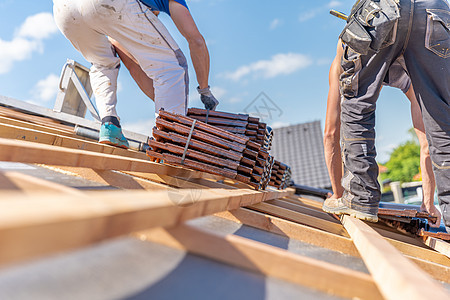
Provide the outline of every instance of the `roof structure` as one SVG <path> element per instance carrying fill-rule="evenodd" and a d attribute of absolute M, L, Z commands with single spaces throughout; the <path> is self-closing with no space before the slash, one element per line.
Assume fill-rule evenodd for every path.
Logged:
<path fill-rule="evenodd" d="M 319 188 L 330 188 L 331 184 L 325 163 L 323 143 L 323 136 L 320 121 L 305 123 L 274 129 L 273 141 L 271 153 L 274 157 L 290 166 L 292 170 L 292 178 L 296 184 L 304 185 Z"/>
<path fill-rule="evenodd" d="M 337 218 L 321 211 L 321 200 L 304 195 L 296 195 L 294 189 L 256 191 L 248 185 L 214 175 L 166 164 L 151 162 L 144 153 L 111 147 L 76 135 L 72 125 L 45 117 L 28 114 L 0 106 L 0 299 L 290 299 L 426 299 L 449 299 L 450 267 L 450 248 L 448 242 L 429 236 L 419 237 L 401 232 L 382 223 L 368 224 L 350 217 Z"/>

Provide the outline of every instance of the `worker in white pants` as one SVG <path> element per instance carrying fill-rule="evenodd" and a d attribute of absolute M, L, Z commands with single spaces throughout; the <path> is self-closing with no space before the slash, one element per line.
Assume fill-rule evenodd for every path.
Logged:
<path fill-rule="evenodd" d="M 117 100 L 117 79 L 120 61 L 108 37 L 116 41 L 132 55 L 149 78 L 153 79 L 155 107 L 156 114 L 162 108 L 167 111 L 185 115 L 188 103 L 188 75 L 186 58 L 163 24 L 158 19 L 152 11 L 159 10 L 170 14 L 180 31 L 186 38 L 189 43 L 192 59 L 196 73 L 202 100 L 206 107 L 214 110 L 218 102 L 210 92 L 208 83 L 209 69 L 209 56 L 205 41 L 197 29 L 184 0 L 53 0 L 54 6 L 54 17 L 57 25 L 61 31 L 92 65 L 90 72 L 91 82 L 102 122 L 100 134 L 100 142 L 121 147 L 128 148 L 128 142 L 123 136 L 116 108 Z"/>

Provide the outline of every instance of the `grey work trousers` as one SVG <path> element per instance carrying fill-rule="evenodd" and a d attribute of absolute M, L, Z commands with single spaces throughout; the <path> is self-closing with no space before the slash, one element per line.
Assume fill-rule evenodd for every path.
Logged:
<path fill-rule="evenodd" d="M 404 55 L 406 67 L 412 81 L 417 98 L 421 107 L 434 171 L 436 179 L 439 202 L 446 226 L 450 227 L 450 110 L 449 106 L 450 96 L 450 41 L 449 28 L 450 18 L 449 5 L 446 0 L 399 0 L 399 17 L 393 30 L 395 39 L 375 51 L 369 48 L 367 54 L 360 54 L 345 46 L 342 62 L 343 72 L 340 79 L 341 91 L 344 97 L 341 110 L 341 131 L 344 167 L 344 176 L 341 182 L 345 190 L 342 200 L 346 206 L 367 213 L 377 213 L 380 199 L 380 188 L 377 180 L 378 168 L 375 158 L 376 154 L 375 143 L 375 108 L 381 85 L 390 66 L 399 56 Z M 394 0 L 380 0 L 395 4 Z M 373 31 L 377 28 L 369 28 Z"/>

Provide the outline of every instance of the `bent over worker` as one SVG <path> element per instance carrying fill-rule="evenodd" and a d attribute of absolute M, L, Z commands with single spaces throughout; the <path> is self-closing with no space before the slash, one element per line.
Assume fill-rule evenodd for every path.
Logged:
<path fill-rule="evenodd" d="M 429 222 L 431 227 L 439 227 L 441 219 L 441 215 L 438 209 L 434 205 L 435 178 L 432 170 L 432 166 L 421 113 L 405 64 L 403 57 L 399 57 L 390 67 L 382 85 L 394 87 L 403 91 L 411 103 L 411 115 L 413 126 L 419 141 L 420 147 L 420 164 L 422 176 L 423 188 L 423 193 L 421 210 L 428 212 L 431 215 L 436 217 L 436 223 Z M 342 72 L 340 61 L 343 54 L 343 46 L 340 40 L 337 45 L 336 56 L 331 65 L 329 75 L 329 89 L 327 103 L 327 108 L 324 137 L 324 145 L 325 159 L 331 181 L 333 193 L 332 198 L 337 199 L 343 196 L 343 189 L 341 185 L 342 175 L 342 165 L 340 141 L 340 129 L 341 95 L 339 89 L 339 77 Z"/>
<path fill-rule="evenodd" d="M 55 21 L 60 30 L 92 65 L 90 72 L 91 84 L 93 89 L 102 123 L 99 142 L 121 147 L 128 148 L 128 143 L 122 133 L 118 115 L 116 110 L 117 98 L 117 80 L 120 61 L 108 37 L 116 41 L 133 56 L 147 76 L 153 80 L 155 107 L 156 113 L 162 108 L 167 111 L 185 115 L 188 103 L 189 83 L 186 58 L 166 28 L 158 19 L 152 11 L 161 11 L 170 15 L 177 27 L 184 36 L 188 42 L 202 100 L 208 108 L 213 109 L 217 106 L 218 102 L 211 93 L 208 85 L 209 69 L 209 53 L 204 39 L 198 30 L 184 0 L 53 0 Z"/>
<path fill-rule="evenodd" d="M 342 183 L 344 190 L 342 198 L 326 200 L 323 206 L 324 211 L 340 214 L 349 214 L 362 219 L 376 220 L 381 193 L 377 179 L 378 167 L 375 158 L 375 106 L 382 83 L 392 63 L 399 57 L 403 55 L 414 89 L 416 97 L 421 107 L 433 168 L 435 175 L 439 202 L 446 228 L 450 230 L 450 78 L 450 43 L 449 22 L 450 16 L 449 5 L 446 0 L 386 0 L 382 1 L 360 0 L 354 6 L 346 27 L 340 37 L 345 44 L 341 65 L 344 71 L 340 77 L 341 92 L 344 98 L 341 105 L 341 136 L 343 148 L 344 173 Z"/>

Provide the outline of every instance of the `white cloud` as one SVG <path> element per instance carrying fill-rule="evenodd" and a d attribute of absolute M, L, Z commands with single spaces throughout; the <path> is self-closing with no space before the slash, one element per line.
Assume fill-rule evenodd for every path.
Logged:
<path fill-rule="evenodd" d="M 273 20 L 272 20 L 269 27 L 272 31 L 273 30 L 280 26 L 281 24 L 281 20 L 277 18 Z"/>
<path fill-rule="evenodd" d="M 26 60 L 31 58 L 34 52 L 43 53 L 43 45 L 42 41 L 58 31 L 50 13 L 41 13 L 39 14 L 28 17 L 25 21 L 19 28 L 11 41 L 0 40 L 0 74 L 8 73 L 13 67 L 15 62 Z"/>
<path fill-rule="evenodd" d="M 275 122 L 270 125 L 272 128 L 273 129 L 285 127 L 290 126 L 290 123 L 279 121 L 277 122 Z"/>
<path fill-rule="evenodd" d="M 142 120 L 138 120 L 140 121 L 130 123 L 124 122 L 122 125 L 124 129 L 130 131 L 150 136 L 152 135 L 152 130 L 155 125 L 155 119 L 151 118 L 153 119 Z"/>
<path fill-rule="evenodd" d="M 31 41 L 26 39 L 20 38 L 16 38 L 11 41 L 4 41 L 0 39 L 0 75 L 8 72 L 13 68 L 14 62 L 19 61 L 25 60 L 30 58 L 33 52 L 37 51 L 41 52 L 42 48 L 40 42 L 36 41 Z"/>
<path fill-rule="evenodd" d="M 39 13 L 35 15 L 28 17 L 17 32 L 16 36 L 21 37 L 41 40 L 49 37 L 58 31 L 58 29 L 54 21 L 53 17 L 51 13 L 43 12 L 44 13 Z"/>
<path fill-rule="evenodd" d="M 262 60 L 240 67 L 233 72 L 227 73 L 223 76 L 234 81 L 239 81 L 244 77 L 248 75 L 252 75 L 258 77 L 268 78 L 272 78 L 276 77 L 280 75 L 287 75 L 295 72 L 299 70 L 307 67 L 312 64 L 312 60 L 306 56 L 302 54 L 295 53 L 275 54 L 270 60 Z"/>
<path fill-rule="evenodd" d="M 342 5 L 342 2 L 333 0 L 329 2 L 327 6 L 332 9 L 332 8 L 337 7 Z"/>
<path fill-rule="evenodd" d="M 34 99 L 46 102 L 52 100 L 54 100 L 57 94 L 58 90 L 59 81 L 60 77 L 54 74 L 50 74 L 45 78 L 39 81 L 35 86 L 32 92 L 34 95 Z"/>

